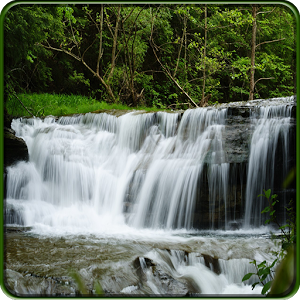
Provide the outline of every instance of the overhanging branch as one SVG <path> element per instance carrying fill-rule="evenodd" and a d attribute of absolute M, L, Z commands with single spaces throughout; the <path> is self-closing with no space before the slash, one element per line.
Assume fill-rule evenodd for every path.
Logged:
<path fill-rule="evenodd" d="M 258 44 L 254 47 L 257 47 L 263 44 L 275 42 L 276 42 L 286 39 L 284 38 L 275 40 L 270 41 L 266 41 Z"/>
<path fill-rule="evenodd" d="M 254 85 L 257 85 L 255 84 L 261 80 L 265 80 L 276 79 L 274 77 L 271 77 L 267 78 L 259 78 L 259 79 L 255 81 Z"/>

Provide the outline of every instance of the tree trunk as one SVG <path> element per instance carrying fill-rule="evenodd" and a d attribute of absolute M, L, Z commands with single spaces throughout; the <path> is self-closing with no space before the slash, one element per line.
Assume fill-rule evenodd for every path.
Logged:
<path fill-rule="evenodd" d="M 131 96 L 133 102 L 133 106 L 135 106 L 139 103 L 137 103 L 138 99 L 138 95 L 135 89 L 134 82 L 135 68 L 135 64 L 136 58 L 134 49 L 136 36 L 137 36 L 137 21 L 144 8 L 141 8 L 134 21 L 134 25 L 132 25 L 129 34 L 128 32 L 128 37 L 126 37 L 126 30 L 125 32 L 124 22 L 121 22 L 121 27 L 123 34 L 123 42 L 125 65 L 125 71 L 127 78 L 127 83 Z M 132 37 L 133 38 L 131 48 L 131 50 L 129 46 L 129 41 Z M 125 19 L 130 16 L 133 11 L 133 9 L 125 18 Z M 128 75 L 128 71 L 129 69 L 129 73 Z"/>
<path fill-rule="evenodd" d="M 103 20 L 104 6 L 105 5 L 101 4 L 100 20 L 99 35 L 99 45 L 98 56 L 96 69 L 96 73 L 100 76 L 100 61 L 102 57 L 103 53 L 102 44 L 103 26 Z"/>
<path fill-rule="evenodd" d="M 203 63 L 204 64 L 203 69 L 203 80 L 202 93 L 201 106 L 204 106 L 205 98 L 205 93 L 206 75 L 206 57 L 207 39 L 207 5 L 205 5 L 205 12 L 204 10 L 205 16 L 205 25 L 204 38 L 204 42 Z"/>
<path fill-rule="evenodd" d="M 115 29 L 113 39 L 112 55 L 111 62 L 111 69 L 107 79 L 108 84 L 113 74 L 115 66 L 116 56 L 117 39 L 118 35 L 118 30 L 120 19 L 121 5 L 118 6 L 118 11 L 116 21 Z"/>
<path fill-rule="evenodd" d="M 180 90 L 188 99 L 191 103 L 193 103 L 195 107 L 199 107 L 187 93 L 179 84 L 177 81 L 171 74 L 168 70 L 162 63 L 158 57 L 158 56 L 155 49 L 156 47 L 153 40 L 153 36 L 154 18 L 155 18 L 152 14 L 151 23 L 151 34 L 149 40 L 151 46 L 156 59 L 162 68 L 164 72 L 167 76 Z"/>
<path fill-rule="evenodd" d="M 186 28 L 185 25 L 185 21 L 184 23 L 184 27 L 182 36 L 180 40 L 180 44 L 177 60 L 176 66 L 174 71 L 173 76 L 175 79 L 176 75 L 178 68 L 180 60 L 181 54 L 182 49 L 185 35 Z"/>
<path fill-rule="evenodd" d="M 184 35 L 185 41 L 184 58 L 184 65 L 185 79 L 187 82 L 187 17 L 188 16 L 184 15 Z"/>
<path fill-rule="evenodd" d="M 256 36 L 257 26 L 256 19 L 257 13 L 256 6 L 254 3 L 252 6 L 252 7 L 253 26 L 252 27 L 252 40 L 251 45 L 252 43 L 251 54 L 251 59 L 250 78 L 250 83 L 249 100 L 253 100 L 254 98 L 254 93 L 255 83 L 254 79 L 255 71 L 255 56 L 256 40 Z"/>

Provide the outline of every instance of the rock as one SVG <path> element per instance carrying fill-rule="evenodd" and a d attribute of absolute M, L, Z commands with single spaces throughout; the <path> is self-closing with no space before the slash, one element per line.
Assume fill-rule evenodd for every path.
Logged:
<path fill-rule="evenodd" d="M 15 136 L 15 134 L 14 130 L 4 127 L 4 195 L 6 195 L 6 168 L 10 166 L 19 161 L 28 161 L 29 157 L 28 150 L 27 146 L 24 140 Z"/>
<path fill-rule="evenodd" d="M 150 259 L 146 257 L 139 257 L 134 260 L 133 264 L 136 269 L 138 276 L 140 280 L 139 284 L 141 287 L 140 289 L 150 294 L 154 292 L 150 290 L 148 285 L 148 281 L 154 282 L 154 284 L 158 289 L 160 293 L 164 296 L 185 296 L 189 291 L 187 284 L 180 281 L 174 278 L 170 275 L 165 272 L 161 266 L 155 263 Z M 141 265 L 141 261 L 143 261 L 143 266 Z M 151 279 L 148 278 L 151 277 Z"/>
<path fill-rule="evenodd" d="M 24 140 L 15 136 L 15 132 L 11 129 L 4 127 L 4 168 L 5 168 L 13 164 L 18 161 L 23 160 L 27 161 L 29 159 L 28 150 L 27 146 Z"/>
<path fill-rule="evenodd" d="M 12 295 L 17 296 L 25 297 L 38 295 L 41 296 L 75 296 L 75 291 L 74 287 L 61 284 L 58 280 L 54 280 L 53 278 L 44 278 L 30 273 L 24 276 L 18 272 L 8 269 L 7 269 L 5 273 L 5 278 L 4 283 L 7 289 Z"/>
<path fill-rule="evenodd" d="M 175 279 L 171 276 L 163 271 L 161 267 L 157 265 L 154 270 L 153 275 L 157 280 L 165 292 L 164 296 L 165 296 L 169 295 L 173 297 L 176 296 L 185 296 L 189 291 L 189 290 L 186 284 Z"/>
<path fill-rule="evenodd" d="M 214 272 L 219 275 L 221 272 L 219 264 L 218 258 L 216 258 L 206 254 L 202 254 L 203 257 L 205 262 L 205 266 L 210 269 Z"/>

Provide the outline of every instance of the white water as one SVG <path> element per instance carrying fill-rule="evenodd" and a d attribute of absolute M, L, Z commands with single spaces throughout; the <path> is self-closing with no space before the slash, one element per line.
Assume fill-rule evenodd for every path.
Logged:
<path fill-rule="evenodd" d="M 207 295 L 222 294 L 255 294 L 261 292 L 261 287 L 254 291 L 251 289 L 251 285 L 256 281 L 254 277 L 245 284 L 241 283 L 241 279 L 246 273 L 255 272 L 255 267 L 249 263 L 250 259 L 234 259 L 228 260 L 218 259 L 218 266 L 217 274 L 214 269 L 216 267 L 211 263 L 205 264 L 205 260 L 204 257 L 196 253 L 189 253 L 187 254 L 182 251 L 172 250 L 168 251 L 164 250 L 155 249 L 145 255 L 145 257 L 149 258 L 154 262 L 158 264 L 169 274 L 174 278 L 181 281 L 187 281 L 191 283 L 195 291 L 194 295 L 201 294 Z M 144 259 L 140 258 L 141 267 L 146 275 L 148 284 L 154 294 L 162 294 L 163 285 L 158 292 L 157 288 L 159 283 L 153 274 L 153 270 L 147 267 Z"/>
<path fill-rule="evenodd" d="M 249 260 L 257 257 L 263 260 L 268 249 L 258 249 L 248 257 L 250 243 L 259 244 L 255 239 L 251 239 L 240 249 L 242 254 L 238 255 L 233 249 L 239 241 L 229 238 L 232 249 L 222 248 L 222 238 L 216 242 L 204 237 L 189 237 L 195 231 L 192 227 L 197 194 L 202 187 L 203 170 L 208 161 L 207 175 L 209 198 L 200 201 L 209 201 L 209 218 L 213 235 L 218 232 L 213 229 L 222 228 L 227 229 L 230 219 L 227 198 L 229 179 L 229 166 L 224 149 L 223 133 L 226 128 L 227 107 L 218 109 L 202 108 L 186 111 L 182 116 L 178 113 L 147 113 L 133 112 L 117 117 L 105 113 L 61 118 L 57 121 L 51 117 L 44 119 L 19 119 L 13 121 L 12 127 L 27 143 L 30 158 L 29 162 L 21 162 L 7 169 L 6 221 L 10 224 L 17 224 L 32 228 L 33 232 L 43 235 L 92 234 L 102 237 L 139 241 L 186 244 L 193 243 L 206 245 L 184 258 L 181 252 L 171 252 L 168 258 L 156 249 L 144 255 L 156 262 L 174 278 L 179 280 L 183 279 L 194 283 L 195 293 L 213 294 L 260 293 L 259 287 L 252 291 L 250 283 L 242 284 L 240 279 L 248 272 Z M 290 110 L 284 106 L 261 107 L 257 118 L 253 117 L 254 134 L 252 138 L 247 180 L 245 214 L 245 228 L 261 225 L 261 206 L 254 205 L 257 195 L 268 183 L 273 181 L 275 148 L 280 134 L 284 136 L 284 156 L 288 155 L 288 134 Z M 205 265 L 199 252 L 203 253 L 210 242 L 217 248 L 216 255 L 219 260 L 220 274 L 216 274 L 213 270 Z M 149 270 L 144 268 L 151 294 L 164 294 L 165 290 Z M 139 290 L 133 285 L 122 289 L 121 293 L 134 293 Z M 221 233 L 229 236 L 239 234 L 239 231 Z M 216 218 L 216 213 L 224 214 L 224 219 Z M 267 232 L 267 228 L 257 228 L 258 232 Z M 171 260 L 173 266 L 171 270 L 167 262 Z M 210 247 L 210 256 L 214 250 Z M 143 258 L 139 259 L 143 267 Z"/>
<path fill-rule="evenodd" d="M 263 190 L 273 189 L 274 176 L 279 176 L 284 179 L 287 175 L 287 171 L 289 170 L 288 160 L 289 152 L 289 130 L 291 114 L 291 106 L 281 105 L 277 106 L 259 107 L 259 111 L 252 111 L 252 121 L 255 127 L 255 130 L 252 137 L 247 180 L 246 193 L 245 226 L 247 227 L 251 224 L 256 226 L 261 225 L 264 216 L 260 213 L 267 204 L 263 199 L 257 199 L 258 194 L 263 194 Z M 282 152 L 283 162 L 281 170 L 275 169 L 275 155 L 278 142 L 280 137 L 282 137 Z M 285 202 L 286 199 L 280 199 Z"/>
<path fill-rule="evenodd" d="M 103 231 L 112 226 L 125 225 L 124 205 L 127 205 L 128 225 L 137 228 L 182 228 L 189 229 L 192 225 L 196 191 L 207 153 L 211 152 L 212 162 L 209 183 L 212 196 L 217 186 L 221 193 L 226 192 L 227 176 L 227 168 L 222 147 L 222 134 L 227 109 L 219 110 L 198 109 L 187 111 L 179 124 L 179 114 L 158 113 L 152 114 L 128 113 L 118 118 L 104 113 L 99 115 L 87 114 L 79 118 L 62 118 L 56 122 L 50 117 L 43 121 L 38 119 L 26 120 L 13 120 L 12 127 L 18 136 L 24 138 L 28 146 L 30 161 L 21 163 L 8 169 L 7 188 L 7 203 L 12 206 L 16 198 L 26 203 L 24 209 L 28 212 L 23 214 L 23 226 L 33 226 L 38 224 L 65 229 L 80 228 L 95 231 Z M 210 201 L 214 201 L 213 195 Z"/>

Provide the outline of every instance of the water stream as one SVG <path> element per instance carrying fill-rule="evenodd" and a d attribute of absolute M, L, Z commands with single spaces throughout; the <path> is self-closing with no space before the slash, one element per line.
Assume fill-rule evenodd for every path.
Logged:
<path fill-rule="evenodd" d="M 254 204 L 259 193 L 265 188 L 273 188 L 278 140 L 282 146 L 283 176 L 289 171 L 289 135 L 291 108 L 295 99 L 291 97 L 271 101 L 249 102 L 244 105 L 250 107 L 249 143 L 249 159 L 246 163 L 247 177 L 244 181 L 241 170 L 245 168 L 245 164 L 232 164 L 228 158 L 226 139 L 228 108 L 225 104 L 217 108 L 203 108 L 171 113 L 159 112 L 155 113 L 131 112 L 117 116 L 109 113 L 89 114 L 57 119 L 53 117 L 13 120 L 12 127 L 18 136 L 26 141 L 30 158 L 28 162 L 20 162 L 7 169 L 7 191 L 5 203 L 7 225 L 30 229 L 23 234 L 27 239 L 16 239 L 20 248 L 25 247 L 33 255 L 36 243 L 49 252 L 54 243 L 56 252 L 48 258 L 41 256 L 31 263 L 20 265 L 9 243 L 17 233 L 7 235 L 9 256 L 7 265 L 9 278 L 17 278 L 13 270 L 22 274 L 27 271 L 34 273 L 52 272 L 52 276 L 67 276 L 66 269 L 57 266 L 64 263 L 65 258 L 57 254 L 66 242 L 79 250 L 65 249 L 66 253 L 74 258 L 72 263 L 90 285 L 97 277 L 108 294 L 157 294 L 161 295 L 236 294 L 260 293 L 261 287 L 251 290 L 251 281 L 242 283 L 241 278 L 251 270 L 250 259 L 272 259 L 270 249 L 277 247 L 272 240 L 267 239 L 270 229 L 262 226 L 264 220 L 260 214 L 263 204 Z M 15 286 L 15 292 L 22 294 L 41 294 L 49 292 L 27 288 L 24 284 Z M 99 251 L 107 256 L 99 262 L 87 263 Z M 238 221 L 241 229 L 231 230 L 231 223 Z M 81 255 L 87 257 L 86 264 L 81 261 Z M 51 268 L 41 267 L 42 261 Z M 51 286 L 52 293 L 59 293 Z M 201 227 L 203 223 L 208 224 L 205 229 Z M 238 189 L 233 183 L 239 181 Z M 78 242 L 84 236 L 84 243 Z"/>

